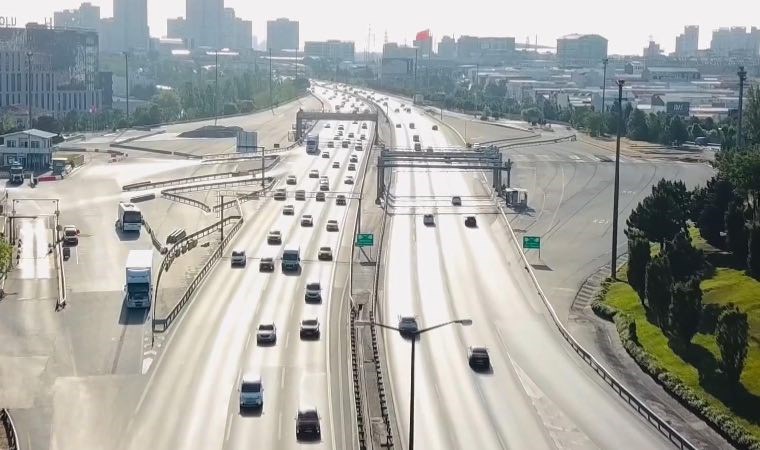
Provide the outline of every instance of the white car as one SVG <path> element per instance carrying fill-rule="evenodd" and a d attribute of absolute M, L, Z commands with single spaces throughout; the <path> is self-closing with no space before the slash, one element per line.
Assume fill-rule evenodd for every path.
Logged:
<path fill-rule="evenodd" d="M 335 232 L 339 231 L 338 221 L 333 219 L 327 221 L 326 227 L 326 231 L 331 232 Z"/>
<path fill-rule="evenodd" d="M 239 405 L 241 410 L 247 408 L 261 408 L 263 405 L 263 384 L 259 375 L 251 374 L 244 374 L 241 381 L 239 400 Z"/>
<path fill-rule="evenodd" d="M 274 323 L 270 322 L 268 323 L 263 323 L 259 324 L 257 331 L 257 344 L 272 343 L 276 343 L 276 327 Z"/>
<path fill-rule="evenodd" d="M 433 214 L 425 214 L 423 217 L 423 221 L 424 225 L 429 226 L 434 226 L 435 224 L 435 222 Z"/>
<path fill-rule="evenodd" d="M 305 301 L 309 302 L 310 301 L 314 301 L 318 302 L 322 300 L 321 293 L 321 285 L 319 281 L 311 281 L 306 284 L 305 295 Z"/>
<path fill-rule="evenodd" d="M 232 250 L 231 259 L 231 266 L 246 266 L 246 255 L 245 250 L 240 249 Z"/>
<path fill-rule="evenodd" d="M 352 163 L 357 163 L 358 161 L 358 156 L 354 154 L 354 155 L 351 156 L 349 162 Z"/>
<path fill-rule="evenodd" d="M 296 185 L 297 183 L 297 177 L 294 175 L 288 175 L 286 179 L 286 184 L 289 185 Z"/>
<path fill-rule="evenodd" d="M 274 191 L 274 200 L 278 200 L 283 201 L 281 200 L 286 200 L 287 196 L 286 190 L 281 188 Z"/>
<path fill-rule="evenodd" d="M 318 318 L 314 317 L 315 318 L 302 319 L 300 327 L 300 334 L 299 332 L 301 338 L 309 338 L 318 339 L 320 335 L 319 323 Z"/>
<path fill-rule="evenodd" d="M 313 219 L 312 215 L 303 215 L 301 219 L 301 226 L 308 227 L 314 226 L 313 225 Z"/>
<path fill-rule="evenodd" d="M 355 184 L 354 183 L 354 177 L 349 175 L 348 177 L 347 175 L 344 181 L 344 184 L 351 185 Z"/>
<path fill-rule="evenodd" d="M 310 170 L 309 174 L 309 178 L 319 178 L 319 174 L 318 170 Z"/>
<path fill-rule="evenodd" d="M 318 253 L 318 260 L 325 261 L 331 261 L 333 258 L 333 256 L 331 248 L 327 246 L 324 246 L 319 248 Z"/>
<path fill-rule="evenodd" d="M 324 128 L 328 129 L 331 128 L 331 124 L 330 123 L 326 123 L 324 127 Z"/>

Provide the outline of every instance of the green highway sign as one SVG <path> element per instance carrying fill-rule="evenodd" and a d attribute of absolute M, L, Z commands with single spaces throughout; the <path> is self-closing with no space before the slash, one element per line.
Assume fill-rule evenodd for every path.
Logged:
<path fill-rule="evenodd" d="M 359 247 L 369 247 L 373 246 L 374 241 L 374 237 L 373 234 L 358 234 L 356 240 L 356 246 Z"/>
<path fill-rule="evenodd" d="M 541 238 L 538 236 L 523 236 L 523 248 L 526 249 L 539 249 L 540 251 L 541 245 Z"/>

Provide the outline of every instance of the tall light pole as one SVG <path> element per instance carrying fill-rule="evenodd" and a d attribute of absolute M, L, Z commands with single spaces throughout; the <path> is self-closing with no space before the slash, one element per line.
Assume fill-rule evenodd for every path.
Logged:
<path fill-rule="evenodd" d="M 606 57 L 602 59 L 603 65 L 603 75 L 602 98 L 602 103 L 601 107 L 602 111 L 602 130 L 604 130 L 605 115 L 606 109 L 606 75 L 608 62 L 608 58 Z"/>
<path fill-rule="evenodd" d="M 28 129 L 31 129 L 33 125 L 32 120 L 32 96 L 31 92 L 32 88 L 32 65 L 31 61 L 33 54 L 30 50 L 26 52 L 28 66 L 27 67 L 27 80 L 28 114 L 28 120 L 29 122 Z M 31 146 L 31 142 L 29 145 Z"/>
<path fill-rule="evenodd" d="M 125 58 L 125 66 L 126 88 L 126 119 L 128 125 L 129 123 L 129 113 L 130 115 L 129 108 L 129 72 L 128 59 L 129 53 L 126 51 L 124 51 L 123 54 Z"/>
<path fill-rule="evenodd" d="M 742 131 L 743 113 L 743 91 L 745 80 L 746 82 L 747 74 L 743 66 L 740 66 L 737 74 L 739 78 L 739 100 L 738 111 L 737 144 L 737 149 L 741 149 L 743 145 L 743 135 Z"/>
<path fill-rule="evenodd" d="M 356 321 L 355 325 L 375 325 L 379 327 L 396 331 L 403 334 L 409 338 L 411 342 L 411 346 L 410 395 L 410 408 L 409 427 L 408 450 L 414 450 L 414 415 L 415 379 L 415 354 L 416 342 L 422 334 L 446 326 L 454 324 L 459 324 L 463 326 L 468 326 L 472 325 L 472 320 L 468 319 L 457 319 L 435 325 L 412 332 L 403 332 L 399 328 L 392 326 L 376 322 Z"/>
<path fill-rule="evenodd" d="M 215 82 L 214 103 L 215 113 L 214 124 L 216 127 L 218 118 L 218 75 L 219 71 L 218 70 L 219 66 L 218 65 L 218 61 L 219 49 L 215 49 Z"/>
<path fill-rule="evenodd" d="M 616 279 L 617 266 L 616 268 L 617 250 L 618 220 L 619 200 L 619 182 L 620 160 L 620 145 L 623 122 L 622 94 L 625 80 L 617 80 L 618 90 L 618 121 L 616 147 L 615 169 L 614 182 L 613 216 L 612 239 L 611 278 Z"/>

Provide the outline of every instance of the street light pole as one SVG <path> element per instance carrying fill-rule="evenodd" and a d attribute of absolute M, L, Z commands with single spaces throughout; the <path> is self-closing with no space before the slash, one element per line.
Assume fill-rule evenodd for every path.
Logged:
<path fill-rule="evenodd" d="M 414 408 L 415 402 L 415 355 L 416 341 L 419 335 L 419 332 L 412 337 L 411 346 L 411 355 L 410 384 L 411 382 L 410 391 L 410 417 L 409 428 L 408 445 L 409 450 L 414 450 L 414 432 L 415 420 L 414 422 L 415 412 Z"/>
<path fill-rule="evenodd" d="M 602 129 L 604 130 L 605 111 L 606 89 L 606 75 L 608 62 L 608 58 L 606 57 L 602 59 L 604 69 L 603 70 L 603 75 L 602 98 L 602 107 L 601 105 L 602 113 Z"/>
<path fill-rule="evenodd" d="M 625 80 L 617 80 L 618 90 L 618 121 L 616 147 L 615 170 L 614 182 L 613 215 L 611 266 L 611 271 L 610 278 L 616 279 L 617 266 L 616 268 L 617 250 L 618 220 L 619 206 L 619 182 L 620 160 L 620 145 L 623 121 L 622 93 Z"/>
<path fill-rule="evenodd" d="M 737 139 L 737 149 L 741 149 L 743 145 L 743 132 L 742 128 L 743 116 L 743 91 L 745 80 L 746 82 L 747 74 L 743 66 L 740 66 L 737 74 L 739 77 L 739 93 L 738 116 Z"/>

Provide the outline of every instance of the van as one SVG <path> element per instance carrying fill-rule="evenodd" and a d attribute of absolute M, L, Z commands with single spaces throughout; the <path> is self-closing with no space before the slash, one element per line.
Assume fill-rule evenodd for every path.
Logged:
<path fill-rule="evenodd" d="M 251 408 L 261 408 L 263 405 L 263 384 L 261 378 L 258 374 L 244 374 L 241 380 L 239 400 L 240 409 Z"/>
<path fill-rule="evenodd" d="M 296 271 L 300 269 L 300 249 L 297 245 L 293 247 L 286 247 L 283 251 L 281 263 L 281 268 L 283 272 L 292 271 Z"/>

